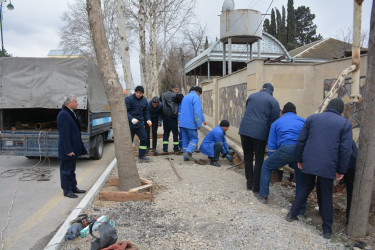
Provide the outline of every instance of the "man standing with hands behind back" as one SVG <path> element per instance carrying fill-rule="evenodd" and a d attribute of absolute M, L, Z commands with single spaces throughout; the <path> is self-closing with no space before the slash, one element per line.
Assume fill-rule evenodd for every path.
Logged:
<path fill-rule="evenodd" d="M 76 177 L 75 173 L 77 157 L 87 154 L 87 150 L 85 148 L 81 138 L 81 130 L 78 118 L 74 110 L 79 106 L 75 95 L 72 94 L 65 96 L 62 108 L 57 117 L 57 125 L 59 133 L 58 148 L 58 157 L 60 161 L 60 174 L 61 186 L 66 197 L 73 198 L 79 197 L 74 193 L 84 193 L 87 191 L 78 189 Z"/>

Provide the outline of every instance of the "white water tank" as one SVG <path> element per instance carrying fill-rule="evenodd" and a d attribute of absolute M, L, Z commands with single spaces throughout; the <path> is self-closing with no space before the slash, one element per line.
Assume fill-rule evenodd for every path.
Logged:
<path fill-rule="evenodd" d="M 225 42 L 230 36 L 233 43 L 242 44 L 251 43 L 255 42 L 262 37 L 262 13 L 256 10 L 246 9 L 234 9 L 236 10 L 224 11 L 220 16 L 220 41 Z"/>

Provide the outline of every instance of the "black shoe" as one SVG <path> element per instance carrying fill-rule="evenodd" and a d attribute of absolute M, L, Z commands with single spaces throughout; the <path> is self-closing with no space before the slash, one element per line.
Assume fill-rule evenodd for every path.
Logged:
<path fill-rule="evenodd" d="M 195 161 L 195 160 L 192 156 L 192 154 L 188 152 L 184 152 L 183 155 L 183 156 L 189 160 L 190 161 Z"/>
<path fill-rule="evenodd" d="M 71 198 L 78 198 L 78 196 L 72 192 L 70 192 L 63 195 L 66 197 Z"/>
<path fill-rule="evenodd" d="M 158 155 L 158 153 L 156 149 L 153 149 L 153 155 L 156 156 Z"/>
<path fill-rule="evenodd" d="M 258 193 L 255 193 L 255 197 L 263 204 L 267 204 L 268 197 L 263 196 Z"/>
<path fill-rule="evenodd" d="M 257 189 L 253 187 L 252 190 L 253 193 L 255 194 L 259 193 L 259 189 Z"/>
<path fill-rule="evenodd" d="M 323 233 L 323 237 L 326 239 L 330 239 L 332 235 L 332 232 L 325 232 L 327 233 Z"/>
<path fill-rule="evenodd" d="M 210 164 L 211 165 L 218 167 L 222 167 L 221 166 L 217 161 L 211 161 Z"/>
<path fill-rule="evenodd" d="M 85 190 L 81 190 L 77 188 L 77 189 L 72 192 L 75 193 L 84 193 L 87 191 Z"/>
<path fill-rule="evenodd" d="M 286 215 L 286 219 L 288 222 L 297 221 L 298 219 L 298 217 L 296 216 L 291 216 L 293 215 L 289 212 L 287 216 Z"/>
<path fill-rule="evenodd" d="M 138 159 L 138 163 L 146 163 L 150 162 L 150 158 L 146 157 L 139 157 Z"/>

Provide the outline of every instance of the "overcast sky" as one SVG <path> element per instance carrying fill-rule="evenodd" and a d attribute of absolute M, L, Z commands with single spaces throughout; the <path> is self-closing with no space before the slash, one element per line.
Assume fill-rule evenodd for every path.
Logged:
<path fill-rule="evenodd" d="M 15 9 L 11 11 L 3 7 L 3 36 L 5 49 L 14 56 L 23 57 L 46 57 L 50 49 L 58 49 L 59 35 L 59 30 L 63 24 L 61 20 L 62 13 L 67 10 L 67 2 L 71 3 L 75 0 L 12 0 Z M 315 0 L 311 1 L 301 0 L 294 0 L 294 8 L 303 5 L 310 7 L 312 13 L 316 15 L 314 22 L 318 27 L 317 31 L 325 38 L 329 37 L 340 38 L 340 33 L 346 29 L 351 28 L 353 21 L 353 0 Z M 213 41 L 220 34 L 220 24 L 219 17 L 224 0 L 196 0 L 196 11 L 197 20 L 204 25 L 207 24 L 207 33 L 209 41 Z M 255 9 L 265 14 L 272 1 L 271 9 L 277 7 L 280 11 L 283 4 L 287 9 L 287 0 L 235 0 L 235 9 Z M 372 0 L 364 0 L 362 11 L 362 29 L 369 32 L 369 28 Z M 134 68 L 133 75 L 136 85 L 139 84 L 139 70 Z M 137 58 L 135 49 L 131 54 Z"/>

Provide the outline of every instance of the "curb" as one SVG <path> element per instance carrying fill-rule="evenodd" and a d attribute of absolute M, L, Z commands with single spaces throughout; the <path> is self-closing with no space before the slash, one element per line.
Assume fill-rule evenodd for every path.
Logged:
<path fill-rule="evenodd" d="M 44 249 L 45 250 L 55 250 L 60 249 L 60 245 L 64 238 L 66 233 L 70 226 L 70 221 L 76 219 L 81 212 L 86 208 L 88 204 L 90 204 L 99 191 L 104 185 L 110 174 L 112 170 L 117 163 L 117 159 L 115 157 L 112 162 L 108 166 L 92 187 L 77 206 L 70 214 L 56 233 Z"/>

